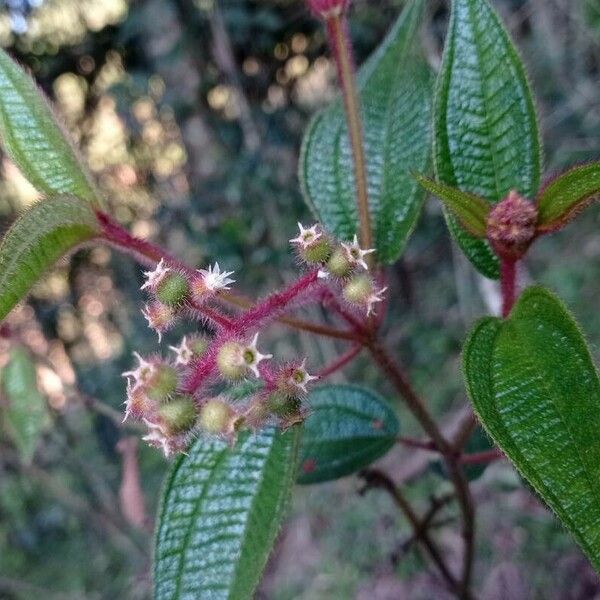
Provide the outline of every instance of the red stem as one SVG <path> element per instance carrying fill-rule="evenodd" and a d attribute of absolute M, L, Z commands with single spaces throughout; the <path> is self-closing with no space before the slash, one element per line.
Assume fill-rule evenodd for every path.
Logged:
<path fill-rule="evenodd" d="M 318 379 L 323 379 L 329 376 L 345 366 L 349 363 L 362 351 L 363 347 L 362 345 L 356 345 L 351 348 L 345 353 L 332 362 L 317 373 Z"/>
<path fill-rule="evenodd" d="M 458 461 L 462 464 L 484 464 L 489 463 L 502 458 L 505 456 L 502 451 L 496 448 L 494 448 L 489 450 L 476 453 L 466 454 L 462 455 Z"/>
<path fill-rule="evenodd" d="M 516 288 L 517 260 L 510 258 L 501 258 L 501 262 L 500 266 L 501 272 L 502 313 L 503 318 L 507 318 L 514 304 L 516 296 Z"/>

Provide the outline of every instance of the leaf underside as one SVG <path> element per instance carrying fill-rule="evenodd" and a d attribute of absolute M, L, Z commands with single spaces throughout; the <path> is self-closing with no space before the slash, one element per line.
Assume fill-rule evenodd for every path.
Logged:
<path fill-rule="evenodd" d="M 484 319 L 476 325 L 465 348 L 464 367 L 468 391 L 477 412 L 487 431 L 575 537 L 597 570 L 600 570 L 600 426 L 600 381 L 585 341 L 575 321 L 556 297 L 545 289 L 534 287 L 525 291 L 506 322 L 492 317 Z"/>
<path fill-rule="evenodd" d="M 434 163 L 437 179 L 444 183 L 478 195 L 493 203 L 499 201 L 513 188 L 531 199 L 538 188 L 541 168 L 541 148 L 534 106 L 524 67 L 499 18 L 486 0 L 453 0 L 449 29 L 434 104 Z M 451 215 L 446 214 L 450 231 L 465 253 L 480 272 L 491 278 L 499 278 L 499 263 L 487 241 L 474 238 L 460 227 Z"/>
<path fill-rule="evenodd" d="M 0 320 L 4 319 L 8 313 L 26 294 L 37 280 L 60 258 L 75 246 L 96 236 L 98 227 L 95 216 L 89 206 L 78 199 L 70 196 L 59 196 L 37 202 L 19 217 L 0 242 Z"/>
<path fill-rule="evenodd" d="M 358 80 L 362 110 L 370 208 L 378 262 L 393 263 L 402 251 L 416 223 L 424 195 L 409 173 L 412 169 L 423 173 L 429 166 L 432 74 L 422 54 L 415 49 L 416 35 L 423 11 L 423 0 L 414 0 L 409 3 L 384 41 L 359 71 Z M 316 116 L 305 133 L 300 162 L 300 178 L 305 198 L 327 230 L 343 240 L 349 240 L 358 231 L 358 224 L 352 155 L 342 101 L 338 100 Z"/>
<path fill-rule="evenodd" d="M 199 438 L 184 456 L 175 463 L 167 480 L 158 522 L 155 555 L 155 600 L 167 600 L 200 598 L 210 600 L 246 600 L 251 597 L 263 570 L 279 529 L 296 473 L 297 449 L 300 433 L 300 427 L 294 427 L 283 434 L 271 428 L 255 434 L 243 433 L 233 449 L 223 441 Z"/>
<path fill-rule="evenodd" d="M 298 483 L 311 484 L 340 478 L 355 472 L 365 467 L 388 452 L 395 442 L 399 431 L 399 423 L 394 411 L 381 397 L 369 390 L 357 386 L 347 385 L 327 385 L 315 389 L 309 396 L 310 414 L 304 425 L 304 432 L 301 447 Z"/>
<path fill-rule="evenodd" d="M 58 123 L 50 106 L 34 82 L 4 51 L 0 49 L 0 136 L 3 146 L 23 174 L 37 190 L 48 196 L 59 194 L 70 194 L 86 200 L 96 207 L 101 207 L 102 201 L 96 192 L 86 168 L 82 164 L 67 136 Z"/>

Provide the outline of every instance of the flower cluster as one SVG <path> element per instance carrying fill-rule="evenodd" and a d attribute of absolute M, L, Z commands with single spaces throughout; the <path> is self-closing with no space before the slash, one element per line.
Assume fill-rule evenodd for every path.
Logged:
<path fill-rule="evenodd" d="M 156 331 L 161 342 L 163 333 L 173 326 L 179 316 L 187 310 L 196 309 L 215 297 L 223 290 L 228 290 L 234 281 L 230 276 L 233 272 L 221 271 L 218 263 L 206 269 L 198 270 L 192 276 L 175 268 L 168 266 L 162 258 L 155 269 L 145 273 L 146 281 L 140 289 L 147 291 L 153 298 L 144 308 L 143 313 L 150 327 Z"/>
<path fill-rule="evenodd" d="M 303 264 L 310 270 L 285 290 L 273 294 L 236 317 L 223 312 L 221 292 L 230 289 L 232 272 L 221 271 L 219 264 L 195 271 L 161 260 L 154 270 L 146 272 L 142 289 L 151 296 L 143 311 L 149 324 L 160 336 L 181 316 L 202 320 L 212 334 L 185 336 L 178 345 L 169 347 L 172 353 L 167 360 L 157 355 L 145 358 L 136 353 L 138 367 L 123 374 L 128 380 L 125 418 L 131 417 L 144 422 L 150 431 L 144 439 L 154 446 L 161 448 L 167 456 L 185 449 L 193 437 L 200 433 L 220 436 L 233 443 L 240 428 L 257 429 L 271 423 L 285 428 L 305 419 L 308 387 L 317 377 L 308 373 L 305 359 L 282 363 L 273 360 L 273 355 L 259 350 L 259 333 L 264 326 L 284 312 L 305 302 L 324 300 L 327 296 L 338 299 L 340 304 L 369 316 L 382 298 L 385 288 L 378 288 L 370 273 L 369 256 L 374 250 L 360 248 L 357 237 L 347 242 L 337 242 L 317 225 L 306 228 L 299 223 L 299 234 L 291 242 Z M 237 401 L 235 397 L 249 380 L 254 382 Z"/>
<path fill-rule="evenodd" d="M 299 235 L 290 240 L 302 262 L 319 268 L 319 278 L 329 281 L 333 292 L 340 293 L 345 302 L 353 308 L 364 311 L 368 317 L 373 313 L 375 304 L 382 301 L 385 292 L 387 288 L 383 287 L 378 288 L 369 272 L 368 257 L 375 250 L 360 248 L 356 234 L 351 242 L 338 242 L 326 234 L 318 224 L 306 228 L 299 222 Z"/>

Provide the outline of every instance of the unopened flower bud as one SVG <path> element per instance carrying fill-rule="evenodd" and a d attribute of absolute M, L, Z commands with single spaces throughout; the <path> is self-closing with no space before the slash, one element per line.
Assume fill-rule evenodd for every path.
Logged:
<path fill-rule="evenodd" d="M 537 210 L 533 203 L 523 197 L 517 192 L 513 190 L 505 198 L 493 207 L 488 216 L 487 223 L 487 237 L 497 254 L 502 258 L 519 259 L 524 255 L 535 236 L 537 219 Z"/>
<path fill-rule="evenodd" d="M 349 0 L 306 0 L 311 11 L 318 17 L 323 19 L 327 19 L 334 16 L 338 16 L 344 13 L 349 3 Z"/>
<path fill-rule="evenodd" d="M 187 298 L 189 291 L 188 281 L 184 275 L 175 271 L 168 272 L 156 287 L 155 296 L 162 304 L 175 308 L 181 306 Z"/>
<path fill-rule="evenodd" d="M 167 403 L 161 405 L 158 409 L 158 415 L 163 428 L 168 435 L 174 435 L 183 433 L 189 431 L 195 426 L 198 415 L 197 409 L 193 398 L 188 395 L 179 395 Z"/>
<path fill-rule="evenodd" d="M 153 374 L 149 378 L 145 386 L 147 396 L 152 400 L 158 402 L 166 402 L 176 392 L 178 385 L 178 374 L 176 369 L 168 364 L 162 363 L 155 367 Z"/>

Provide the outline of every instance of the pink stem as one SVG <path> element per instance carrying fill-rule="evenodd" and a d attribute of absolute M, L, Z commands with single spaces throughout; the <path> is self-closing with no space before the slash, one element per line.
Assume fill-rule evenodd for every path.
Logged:
<path fill-rule="evenodd" d="M 345 366 L 353 360 L 360 353 L 363 348 L 363 345 L 356 345 L 343 354 L 341 356 L 325 367 L 316 374 L 320 379 L 324 379 Z"/>
<path fill-rule="evenodd" d="M 460 457 L 459 462 L 462 464 L 486 464 L 505 457 L 502 451 L 496 448 L 476 453 L 464 454 Z"/>
<path fill-rule="evenodd" d="M 507 258 L 501 258 L 501 263 L 500 267 L 501 271 L 502 314 L 505 319 L 509 314 L 514 304 L 516 295 L 516 286 L 517 262 L 515 259 Z"/>

